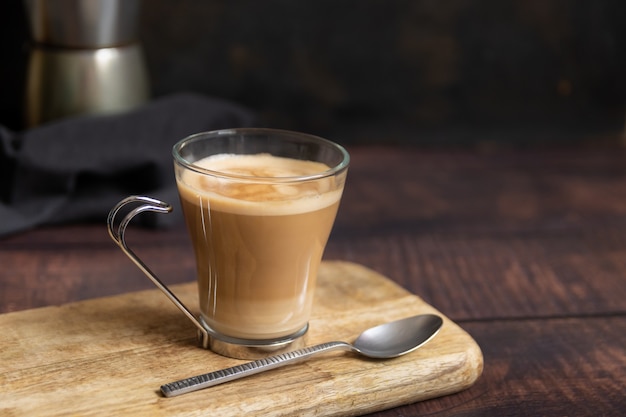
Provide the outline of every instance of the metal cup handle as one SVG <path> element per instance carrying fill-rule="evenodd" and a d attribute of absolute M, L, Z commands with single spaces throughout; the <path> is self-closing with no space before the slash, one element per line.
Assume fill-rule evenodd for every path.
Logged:
<path fill-rule="evenodd" d="M 198 333 L 198 338 L 203 348 L 209 348 L 210 340 L 208 332 L 194 315 L 178 298 L 147 266 L 128 246 L 125 239 L 125 233 L 128 225 L 134 217 L 144 212 L 152 212 L 168 214 L 172 211 L 171 205 L 162 201 L 152 198 L 144 196 L 131 196 L 122 200 L 112 208 L 108 215 L 107 221 L 108 231 L 110 236 L 121 249 L 136 265 L 183 313 L 197 327 Z M 118 217 L 121 217 L 120 210 L 134 206 L 118 223 Z"/>

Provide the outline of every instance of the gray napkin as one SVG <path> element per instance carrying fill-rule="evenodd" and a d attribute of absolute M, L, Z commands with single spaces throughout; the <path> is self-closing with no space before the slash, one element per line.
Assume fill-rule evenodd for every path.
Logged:
<path fill-rule="evenodd" d="M 171 152 L 172 146 L 184 137 L 197 132 L 227 128 L 252 126 L 254 118 L 250 112 L 232 103 L 193 94 L 180 94 L 159 99 L 133 111 L 117 115 L 74 117 L 19 133 L 12 132 L 0 126 L 0 237 L 45 224 L 92 221 L 105 222 L 108 211 L 121 199 L 132 194 L 148 195 L 172 203 L 176 214 L 144 216 L 144 225 L 165 225 L 175 223 L 180 219 Z"/>

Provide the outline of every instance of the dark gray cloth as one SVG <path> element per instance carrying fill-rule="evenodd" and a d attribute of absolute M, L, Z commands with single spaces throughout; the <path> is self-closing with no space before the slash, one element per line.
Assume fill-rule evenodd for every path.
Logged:
<path fill-rule="evenodd" d="M 178 214 L 146 216 L 147 222 L 162 225 L 171 224 L 180 219 L 171 152 L 172 146 L 185 136 L 202 131 L 251 126 L 255 117 L 247 110 L 232 103 L 193 94 L 180 94 L 159 99 L 127 113 L 107 116 L 90 116 L 70 118 L 18 133 L 12 132 L 0 126 L 0 237 L 41 225 L 82 221 L 106 221 L 107 212 L 122 198 L 135 194 L 148 195 L 171 203 Z"/>

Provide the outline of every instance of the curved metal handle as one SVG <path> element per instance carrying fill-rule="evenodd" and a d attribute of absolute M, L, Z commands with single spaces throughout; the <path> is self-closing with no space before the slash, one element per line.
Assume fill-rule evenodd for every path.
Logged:
<path fill-rule="evenodd" d="M 281 354 L 216 371 L 196 376 L 165 384 L 161 386 L 161 392 L 167 397 L 171 397 L 199 390 L 234 380 L 302 361 L 314 355 L 336 350 L 354 350 L 353 346 L 349 343 L 338 341 L 334 341 L 313 346 L 302 349 Z"/>
<path fill-rule="evenodd" d="M 208 349 L 209 343 L 209 335 L 200 322 L 182 302 L 167 287 L 128 246 L 125 239 L 125 234 L 127 227 L 132 219 L 136 216 L 144 212 L 170 213 L 172 209 L 171 205 L 162 201 L 153 198 L 142 196 L 131 196 L 122 200 L 110 210 L 107 220 L 108 232 L 111 237 L 123 251 L 139 268 L 192 322 L 198 328 L 198 336 L 203 347 Z M 116 227 L 117 220 L 121 210 L 127 208 L 132 205 L 137 206 L 126 214 Z"/>

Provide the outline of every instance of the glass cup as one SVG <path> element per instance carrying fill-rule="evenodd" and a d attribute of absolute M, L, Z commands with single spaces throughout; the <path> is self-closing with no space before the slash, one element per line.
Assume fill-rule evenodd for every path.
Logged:
<path fill-rule="evenodd" d="M 197 273 L 200 313 L 198 318 L 187 309 L 126 245 L 124 237 L 126 226 L 135 215 L 145 211 L 169 212 L 172 208 L 166 203 L 146 197 L 129 197 L 112 209 L 108 221 L 111 236 L 148 277 L 197 325 L 203 346 L 223 355 L 245 359 L 254 359 L 303 346 L 312 307 L 318 268 L 340 203 L 349 164 L 349 155 L 341 146 L 316 136 L 282 130 L 247 128 L 198 133 L 182 140 L 173 147 L 175 175 L 184 217 L 195 255 Z M 140 206 L 129 212 L 116 229 L 116 218 L 122 208 L 132 204 Z"/>

